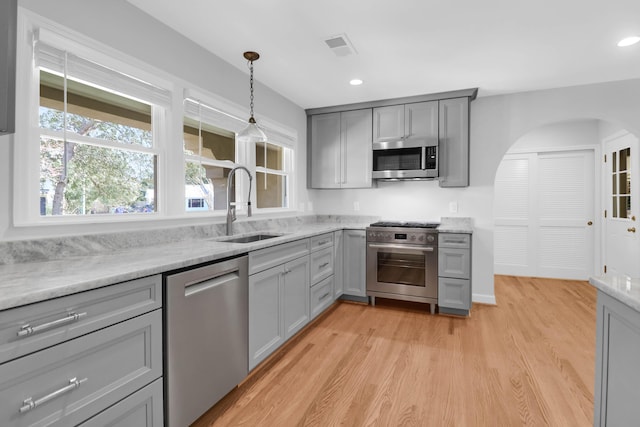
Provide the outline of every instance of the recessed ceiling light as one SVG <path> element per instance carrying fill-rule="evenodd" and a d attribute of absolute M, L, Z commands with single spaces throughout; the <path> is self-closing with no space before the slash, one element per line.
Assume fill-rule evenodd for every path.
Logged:
<path fill-rule="evenodd" d="M 363 84 L 363 80 L 359 79 L 351 79 L 349 83 L 354 86 L 357 86 Z"/>
<path fill-rule="evenodd" d="M 633 36 L 622 39 L 618 42 L 617 46 L 620 47 L 625 47 L 633 45 L 639 42 L 640 42 L 640 37 L 638 36 Z"/>

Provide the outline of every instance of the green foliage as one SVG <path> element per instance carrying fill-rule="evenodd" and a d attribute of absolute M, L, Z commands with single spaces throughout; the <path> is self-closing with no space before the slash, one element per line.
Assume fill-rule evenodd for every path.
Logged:
<path fill-rule="evenodd" d="M 106 212 L 116 207 L 125 207 L 129 210 L 135 210 L 144 200 L 146 190 L 155 188 L 155 176 L 154 156 L 147 154 L 107 147 L 102 147 L 80 143 L 66 142 L 66 171 L 65 166 L 65 143 L 60 140 L 41 138 L 41 186 L 54 189 L 56 193 L 53 198 L 54 202 L 47 214 L 60 214 L 99 213 Z M 126 145 L 147 145 L 151 139 L 150 132 L 129 126 L 97 120 L 73 114 L 67 114 L 67 130 L 70 135 L 74 134 L 113 141 Z M 42 128 L 61 131 L 64 126 L 64 114 L 58 111 L 41 108 L 40 123 Z M 63 206 L 56 206 L 56 199 L 64 200 Z"/>

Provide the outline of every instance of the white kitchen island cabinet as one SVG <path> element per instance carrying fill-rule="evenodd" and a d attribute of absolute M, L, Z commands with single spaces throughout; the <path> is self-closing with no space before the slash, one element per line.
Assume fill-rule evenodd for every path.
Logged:
<path fill-rule="evenodd" d="M 344 295 L 360 297 L 366 297 L 366 239 L 365 230 L 358 230 L 352 229 L 343 231 L 344 258 L 343 267 Z"/>
<path fill-rule="evenodd" d="M 362 109 L 349 111 L 320 114 L 310 116 L 310 187 L 327 189 L 334 188 L 366 188 L 372 186 L 372 109 Z"/>
<path fill-rule="evenodd" d="M 249 277 L 249 370 L 253 369 L 308 323 L 310 316 L 309 304 L 310 300 L 309 291 L 309 238 L 249 253 L 249 271 L 253 273 Z"/>

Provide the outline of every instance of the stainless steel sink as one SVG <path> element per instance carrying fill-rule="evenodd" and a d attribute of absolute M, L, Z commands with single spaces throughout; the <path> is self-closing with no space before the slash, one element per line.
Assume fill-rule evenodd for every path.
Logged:
<path fill-rule="evenodd" d="M 233 238 L 228 238 L 220 239 L 218 240 L 222 242 L 233 243 L 249 243 L 273 238 L 282 236 L 282 234 L 276 234 L 258 233 L 260 234 L 255 234 L 237 237 Z"/>

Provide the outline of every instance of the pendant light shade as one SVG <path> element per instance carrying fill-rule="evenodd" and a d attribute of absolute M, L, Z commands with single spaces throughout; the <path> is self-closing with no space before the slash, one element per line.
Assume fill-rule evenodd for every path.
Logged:
<path fill-rule="evenodd" d="M 254 95 L 253 94 L 253 62 L 259 59 L 259 53 L 248 51 L 250 52 L 244 52 L 243 57 L 249 61 L 250 77 L 250 116 L 247 127 L 240 132 L 237 136 L 238 143 L 248 143 L 265 142 L 267 141 L 267 137 L 257 124 L 253 116 Z"/>

